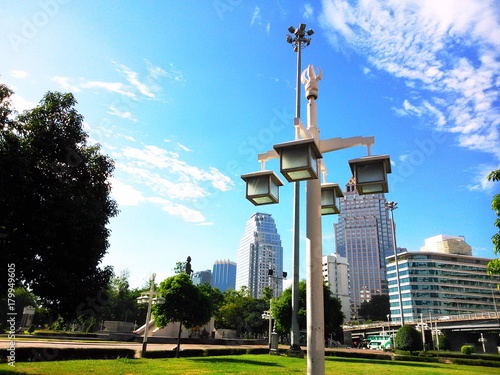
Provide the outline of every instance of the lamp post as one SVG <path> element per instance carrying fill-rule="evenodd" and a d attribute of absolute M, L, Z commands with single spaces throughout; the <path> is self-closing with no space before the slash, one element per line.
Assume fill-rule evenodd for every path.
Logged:
<path fill-rule="evenodd" d="M 396 237 L 394 221 L 394 211 L 397 207 L 398 203 L 393 201 L 388 201 L 390 202 L 386 202 L 385 206 L 391 213 L 391 227 L 393 239 L 393 247 L 395 262 L 396 277 L 399 303 L 401 315 L 401 326 L 404 326 L 404 314 L 402 300 L 402 296 L 400 283 L 399 264 L 398 266 L 397 250 Z"/>
<path fill-rule="evenodd" d="M 270 323 L 269 330 L 269 345 L 271 354 L 279 354 L 278 347 L 278 335 L 273 328 L 273 319 L 271 309 L 272 299 L 271 297 L 270 304 L 270 308 L 269 313 L 270 317 L 269 322 Z M 273 288 L 273 297 L 278 297 L 277 293 L 278 291 L 279 281 L 287 278 L 287 272 L 282 272 L 282 276 L 274 275 L 274 270 L 270 268 L 268 271 L 268 275 L 271 280 L 274 280 L 275 288 Z"/>
<path fill-rule="evenodd" d="M 300 231 L 300 181 L 294 182 L 294 187 L 293 226 L 292 267 L 292 305 L 291 328 L 290 334 L 291 338 L 289 355 L 296 356 L 301 356 L 300 339 L 300 333 L 298 321 L 299 297 L 299 287 L 300 239 L 299 235 Z M 310 29 L 306 32 L 306 25 L 301 23 L 297 29 L 290 25 L 288 31 L 293 35 L 287 35 L 287 42 L 293 46 L 293 50 L 297 53 L 296 82 L 296 111 L 295 118 L 300 118 L 300 104 L 301 92 L 300 88 L 301 62 L 301 50 L 309 45 L 311 40 L 310 36 L 314 34 L 314 30 Z M 295 139 L 299 139 L 298 131 L 296 130 Z"/>
<path fill-rule="evenodd" d="M 307 69 L 302 73 L 301 80 L 305 85 L 306 97 L 308 101 L 308 128 L 304 126 L 300 118 L 293 119 L 297 134 L 303 139 L 276 145 L 273 150 L 258 155 L 258 159 L 262 164 L 263 171 L 265 161 L 275 158 L 280 158 L 280 166 L 281 172 L 288 181 L 294 181 L 307 180 L 306 209 L 306 250 L 307 288 L 306 293 L 307 307 L 307 374 L 312 375 L 324 374 L 325 369 L 324 358 L 325 353 L 324 330 L 324 312 L 322 266 L 321 199 L 321 186 L 318 176 L 319 168 L 326 176 L 326 168 L 324 163 L 319 163 L 323 153 L 335 151 L 360 145 L 367 146 L 370 155 L 370 146 L 374 144 L 374 137 L 333 138 L 320 141 L 317 119 L 316 100 L 318 96 L 318 82 L 322 76 L 321 69 L 317 75 L 313 66 L 309 65 Z M 373 194 L 386 192 L 387 188 L 386 179 L 386 174 L 391 172 L 388 155 L 376 157 L 368 157 L 349 161 L 351 168 L 359 180 L 358 184 L 362 194 Z M 251 175 L 242 176 L 248 185 L 254 183 Z M 247 199 L 255 203 L 247 188 Z M 370 184 L 369 190 L 364 188 Z M 373 184 L 378 181 L 378 185 Z"/>
<path fill-rule="evenodd" d="M 144 335 L 142 349 L 141 353 L 141 357 L 144 357 L 147 349 L 148 336 L 149 324 L 151 317 L 152 304 L 160 304 L 164 303 L 164 299 L 161 297 L 156 297 L 159 293 L 154 291 L 154 283 L 156 275 L 153 273 L 150 280 L 150 288 L 149 292 L 145 292 L 141 294 L 142 295 L 136 299 L 139 304 L 143 304 L 147 303 L 148 305 Z"/>

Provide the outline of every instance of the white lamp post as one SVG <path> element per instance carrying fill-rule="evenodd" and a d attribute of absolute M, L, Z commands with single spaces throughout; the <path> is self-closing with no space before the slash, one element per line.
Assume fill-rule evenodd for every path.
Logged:
<path fill-rule="evenodd" d="M 315 100 L 318 96 L 318 81 L 322 78 L 321 69 L 317 75 L 312 65 L 302 73 L 302 81 L 305 85 L 308 102 L 308 128 L 304 127 L 300 119 L 296 118 L 294 122 L 297 133 L 304 139 L 273 146 L 275 150 L 259 155 L 258 160 L 262 162 L 272 158 L 280 157 L 280 167 L 285 178 L 289 181 L 307 180 L 306 209 L 306 232 L 307 306 L 307 374 L 312 375 L 325 374 L 324 356 L 325 345 L 324 340 L 324 314 L 322 266 L 321 199 L 321 186 L 320 181 L 317 177 L 318 161 L 322 154 L 359 145 L 364 145 L 370 147 L 373 143 L 373 137 L 354 137 L 346 139 L 339 138 L 320 140 L 317 124 L 317 113 Z M 390 167 L 384 166 L 383 173 L 390 173 Z M 388 162 L 388 157 L 382 157 L 382 163 Z M 373 162 L 374 157 L 363 160 Z M 372 179 L 365 179 L 373 184 Z M 362 172 L 362 167 L 356 170 Z M 386 181 L 386 175 L 382 178 Z"/>
<path fill-rule="evenodd" d="M 161 297 L 156 297 L 159 293 L 154 291 L 154 283 L 156 274 L 153 273 L 150 280 L 150 288 L 149 292 L 145 292 L 141 294 L 142 295 L 136 299 L 139 304 L 148 304 L 147 314 L 142 349 L 141 353 L 141 357 L 144 357 L 147 349 L 149 323 L 151 319 L 151 314 L 152 304 L 162 304 L 166 301 Z"/>

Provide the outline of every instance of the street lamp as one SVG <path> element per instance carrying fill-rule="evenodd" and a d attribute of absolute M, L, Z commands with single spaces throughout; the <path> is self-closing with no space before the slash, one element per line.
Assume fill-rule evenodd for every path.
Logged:
<path fill-rule="evenodd" d="M 356 188 L 359 195 L 383 193 L 387 193 L 388 189 L 387 174 L 392 172 L 391 171 L 390 159 L 388 155 L 383 155 L 379 156 L 369 156 L 357 159 L 349 160 L 349 164 L 353 173 L 356 184 Z"/>
<path fill-rule="evenodd" d="M 321 183 L 317 177 L 318 159 L 322 154 L 359 145 L 370 147 L 373 143 L 373 137 L 355 137 L 344 139 L 340 138 L 320 140 L 317 118 L 316 100 L 318 96 L 318 81 L 322 78 L 321 69 L 317 75 L 313 66 L 309 65 L 302 75 L 302 81 L 305 85 L 308 102 L 308 127 L 305 128 L 299 118 L 295 118 L 294 123 L 296 127 L 296 137 L 300 136 L 304 139 L 273 146 L 275 151 L 269 151 L 258 156 L 258 160 L 262 162 L 268 159 L 280 157 L 288 160 L 280 160 L 280 164 L 283 175 L 289 181 L 307 180 L 306 209 L 306 251 L 307 287 L 306 291 L 307 311 L 307 373 L 311 375 L 324 374 L 325 370 L 324 357 L 325 344 L 324 339 L 324 312 L 322 266 L 321 198 Z M 388 173 L 391 169 L 384 167 L 383 172 Z M 388 161 L 388 157 L 382 157 L 382 162 Z M 322 164 L 322 169 L 326 169 Z M 386 181 L 386 176 L 382 176 Z M 295 163 L 298 159 L 299 163 Z"/>
<path fill-rule="evenodd" d="M 273 324 L 272 323 L 273 319 L 271 311 L 269 312 L 269 345 L 271 354 L 279 354 L 278 347 L 278 335 L 272 328 Z M 287 272 L 282 272 L 282 277 L 278 276 L 279 275 L 274 275 L 274 270 L 270 268 L 268 271 L 268 275 L 270 279 L 274 279 L 275 283 L 275 288 L 273 288 L 273 297 L 276 297 L 278 296 L 278 285 L 279 287 L 278 281 L 281 280 L 286 279 L 287 275 Z M 270 310 L 271 310 L 271 306 L 273 298 L 271 298 L 270 303 Z"/>
<path fill-rule="evenodd" d="M 394 216 L 394 211 L 397 207 L 398 203 L 393 201 L 390 201 L 385 204 L 386 208 L 391 211 L 391 227 L 393 239 L 393 247 L 395 262 L 396 277 L 399 303 L 401 315 L 401 326 L 404 326 L 404 314 L 402 301 L 402 297 L 400 281 L 399 267 L 397 253 L 396 235 L 395 231 Z"/>
<path fill-rule="evenodd" d="M 262 205 L 275 203 L 279 203 L 279 187 L 284 185 L 283 184 L 273 171 L 261 171 L 240 176 L 246 183 L 246 198 L 255 205 Z"/>
<path fill-rule="evenodd" d="M 294 187 L 293 225 L 292 268 L 293 273 L 292 284 L 292 303 L 291 326 L 291 344 L 288 353 L 289 356 L 304 357 L 300 347 L 300 332 L 298 320 L 299 300 L 299 274 L 300 252 L 300 182 L 295 182 Z M 306 25 L 301 23 L 298 28 L 291 26 L 287 30 L 293 35 L 287 35 L 287 42 L 291 44 L 294 50 L 297 54 L 296 73 L 296 109 L 295 118 L 300 119 L 301 110 L 300 106 L 301 92 L 300 88 L 301 82 L 301 50 L 310 45 L 311 39 L 310 37 L 315 33 L 311 28 L 305 33 Z M 295 137 L 296 141 L 300 138 L 299 133 L 299 128 L 296 126 Z"/>
<path fill-rule="evenodd" d="M 148 304 L 145 329 L 144 332 L 143 344 L 142 346 L 141 357 L 144 357 L 147 349 L 148 333 L 149 328 L 149 324 L 151 317 L 152 304 L 162 304 L 165 302 L 164 298 L 158 296 L 159 292 L 154 292 L 154 283 L 156 275 L 153 273 L 150 280 L 150 288 L 149 292 L 144 292 L 140 294 L 142 295 L 136 299 L 139 304 Z"/>
<path fill-rule="evenodd" d="M 328 184 L 321 184 L 321 214 L 324 215 L 335 214 L 339 214 L 340 210 L 337 204 L 337 199 L 344 196 L 338 184 L 334 183 Z"/>

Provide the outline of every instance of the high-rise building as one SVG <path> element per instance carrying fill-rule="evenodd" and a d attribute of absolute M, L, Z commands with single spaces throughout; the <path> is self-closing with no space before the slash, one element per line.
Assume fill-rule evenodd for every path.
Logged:
<path fill-rule="evenodd" d="M 323 256 L 323 275 L 324 281 L 328 283 L 333 296 L 341 300 L 342 310 L 346 322 L 351 320 L 349 287 L 349 274 L 347 258 L 339 256 L 334 253 L 330 255 Z"/>
<path fill-rule="evenodd" d="M 471 247 L 465 243 L 464 237 L 453 237 L 440 235 L 426 240 L 426 246 L 420 251 L 397 253 L 398 268 L 400 275 L 401 295 L 405 320 L 417 320 L 421 316 L 449 316 L 449 315 L 497 312 L 500 299 L 500 291 L 496 288 L 500 281 L 500 276 L 486 274 L 486 266 L 491 259 L 474 257 L 466 249 Z M 395 262 L 395 258 L 393 254 L 387 258 L 387 267 L 389 288 L 391 319 L 395 321 L 401 321 L 401 312 L 398 293 Z M 429 252 L 428 247 L 434 249 Z"/>
<path fill-rule="evenodd" d="M 236 276 L 236 272 L 237 264 L 229 260 L 216 260 L 213 266 L 212 279 L 211 283 L 212 287 L 218 288 L 222 292 L 223 292 L 229 289 L 235 289 Z"/>
<path fill-rule="evenodd" d="M 337 254 L 347 259 L 349 265 L 350 285 L 350 302 L 351 314 L 356 319 L 358 315 L 358 309 L 363 301 L 369 301 L 372 295 L 388 294 L 388 288 L 386 274 L 386 257 L 393 254 L 393 241 L 391 227 L 391 220 L 385 207 L 386 201 L 384 194 L 362 195 L 357 194 L 354 178 L 352 178 L 345 187 L 344 196 L 340 201 L 340 214 L 338 218 L 338 223 L 334 225 L 336 249 Z"/>
<path fill-rule="evenodd" d="M 281 243 L 280 235 L 278 234 L 275 222 L 270 214 L 260 213 L 256 213 L 247 221 L 244 234 L 240 242 L 240 246 L 237 253 L 236 290 L 239 290 L 243 286 L 247 287 L 251 295 L 255 298 L 261 298 L 265 287 L 270 287 L 275 293 L 275 295 L 280 295 L 283 290 L 281 277 L 269 277 L 269 269 L 273 270 L 273 275 L 282 275 L 283 269 L 283 249 Z"/>
<path fill-rule="evenodd" d="M 192 277 L 193 284 L 198 285 L 200 285 L 206 283 L 210 285 L 211 283 L 211 270 L 207 270 L 203 271 L 193 272 Z"/>

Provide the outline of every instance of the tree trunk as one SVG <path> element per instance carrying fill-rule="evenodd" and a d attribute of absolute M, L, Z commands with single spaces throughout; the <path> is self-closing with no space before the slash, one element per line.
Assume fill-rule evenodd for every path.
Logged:
<path fill-rule="evenodd" d="M 180 346 L 181 335 L 182 329 L 182 324 L 183 323 L 179 322 L 180 325 L 179 326 L 178 336 L 176 352 L 176 358 L 180 357 L 179 356 Z"/>

